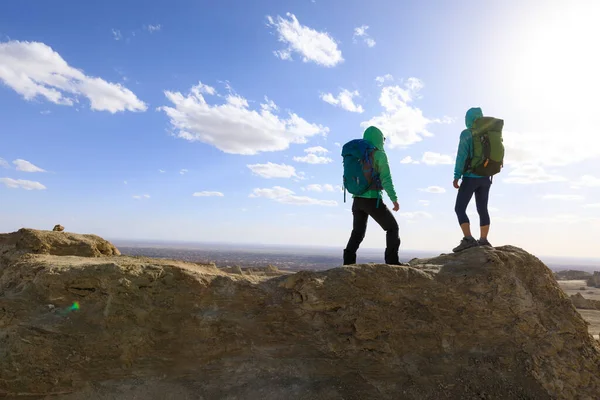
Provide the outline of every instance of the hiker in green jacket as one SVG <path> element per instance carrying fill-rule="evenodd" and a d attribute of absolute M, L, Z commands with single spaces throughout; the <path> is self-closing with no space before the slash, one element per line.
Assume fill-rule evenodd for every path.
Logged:
<path fill-rule="evenodd" d="M 368 190 L 360 195 L 354 195 L 352 208 L 353 218 L 353 229 L 349 240 L 343 254 L 343 265 L 356 264 L 356 253 L 365 236 L 369 216 L 373 218 L 386 232 L 385 264 L 400 265 L 398 253 L 401 241 L 399 237 L 399 227 L 396 220 L 382 199 L 381 189 Z M 377 148 L 373 154 L 373 161 L 375 172 L 379 174 L 380 185 L 386 192 L 393 203 L 393 210 L 398 212 L 399 208 L 389 166 L 387 156 L 384 150 L 384 135 L 378 128 L 371 126 L 365 130 L 363 138 Z"/>
<path fill-rule="evenodd" d="M 483 114 L 481 108 L 477 107 L 473 107 L 466 112 L 465 119 L 466 129 L 461 132 L 459 144 L 455 164 L 453 186 L 458 190 L 455 206 L 455 210 L 463 235 L 463 237 L 459 245 L 453 249 L 453 252 L 459 252 L 475 246 L 492 246 L 487 239 L 490 227 L 490 218 L 488 210 L 488 202 L 491 185 L 491 180 L 490 176 L 481 176 L 469 170 L 468 166 L 473 156 L 474 146 L 472 134 L 470 130 L 478 119 L 483 118 Z M 475 196 L 476 206 L 480 219 L 480 240 L 473 238 L 470 227 L 470 221 L 466 212 L 469 203 L 474 195 Z M 458 183 L 462 177 L 462 183 Z"/>

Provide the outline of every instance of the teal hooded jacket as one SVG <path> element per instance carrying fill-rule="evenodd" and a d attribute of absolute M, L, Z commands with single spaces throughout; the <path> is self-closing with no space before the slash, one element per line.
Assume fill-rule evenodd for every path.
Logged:
<path fill-rule="evenodd" d="M 387 156 L 384 150 L 384 137 L 382 132 L 377 127 L 371 126 L 364 131 L 363 138 L 378 149 L 374 153 L 374 162 L 375 170 L 379 173 L 382 186 L 392 202 L 397 202 L 397 197 L 392 180 L 392 179 Z M 381 190 L 369 190 L 361 195 L 352 197 L 373 198 L 381 198 Z"/>
<path fill-rule="evenodd" d="M 465 119 L 466 129 L 461 132 L 454 170 L 454 179 L 458 180 L 464 177 L 480 178 L 482 176 L 467 172 L 464 172 L 466 163 L 473 156 L 473 141 L 470 129 L 475 121 L 483 115 L 481 108 L 475 107 L 476 108 L 471 108 L 466 112 Z"/>

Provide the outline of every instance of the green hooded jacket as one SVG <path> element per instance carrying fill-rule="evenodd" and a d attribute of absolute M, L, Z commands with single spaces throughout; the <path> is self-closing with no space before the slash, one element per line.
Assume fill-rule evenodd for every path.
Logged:
<path fill-rule="evenodd" d="M 461 132 L 455 164 L 454 175 L 455 180 L 461 179 L 461 177 L 474 178 L 481 178 L 481 176 L 470 172 L 465 172 L 466 164 L 469 159 L 473 157 L 473 141 L 472 134 L 470 130 L 474 122 L 484 116 L 480 107 L 475 107 L 470 109 L 466 112 L 465 119 L 465 124 L 467 128 Z"/>
<path fill-rule="evenodd" d="M 378 149 L 374 153 L 374 163 L 376 171 L 380 174 L 380 179 L 383 187 L 392 202 L 397 202 L 397 197 L 392 180 L 392 179 L 387 156 L 384 150 L 384 142 L 385 140 L 382 132 L 377 127 L 371 126 L 365 130 L 363 137 L 366 140 Z M 381 197 L 381 190 L 369 190 L 361 195 L 352 197 L 373 198 L 377 198 Z"/>

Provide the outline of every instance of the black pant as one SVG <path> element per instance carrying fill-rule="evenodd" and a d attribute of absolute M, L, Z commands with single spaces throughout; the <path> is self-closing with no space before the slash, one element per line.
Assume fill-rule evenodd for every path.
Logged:
<path fill-rule="evenodd" d="M 377 207 L 377 199 L 355 197 L 352 206 L 353 218 L 353 229 L 344 253 L 343 260 L 344 265 L 356 264 L 356 253 L 366 234 L 367 224 L 370 215 L 386 232 L 385 264 L 400 265 L 398 253 L 401 242 L 399 236 L 399 227 L 394 217 L 382 200 L 379 200 L 379 207 Z"/>
<path fill-rule="evenodd" d="M 488 177 L 475 178 L 471 177 L 465 177 L 462 181 L 457 196 L 455 206 L 455 210 L 460 225 L 470 222 L 466 212 L 467 207 L 474 194 L 478 213 L 480 218 L 480 226 L 485 226 L 490 225 L 490 219 L 488 209 L 488 202 L 491 183 L 491 179 Z"/>

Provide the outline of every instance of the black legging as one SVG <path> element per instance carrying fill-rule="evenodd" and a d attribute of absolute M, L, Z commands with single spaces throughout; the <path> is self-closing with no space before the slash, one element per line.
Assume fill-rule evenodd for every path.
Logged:
<path fill-rule="evenodd" d="M 365 198 L 355 197 L 352 206 L 353 218 L 353 229 L 346 248 L 344 251 L 344 265 L 356 263 L 356 253 L 365 236 L 369 215 L 386 231 L 386 239 L 385 262 L 387 264 L 395 265 L 399 264 L 398 250 L 401 242 L 399 236 L 399 228 L 396 220 L 382 200 L 379 200 L 379 206 L 377 207 L 378 199 Z"/>
<path fill-rule="evenodd" d="M 490 219 L 488 209 L 488 201 L 491 184 L 491 179 L 487 177 L 476 178 L 466 177 L 462 180 L 456 199 L 455 210 L 460 224 L 468 223 L 470 222 L 466 212 L 467 207 L 474 193 L 475 195 L 476 206 L 480 219 L 480 226 L 485 226 L 490 225 Z"/>

